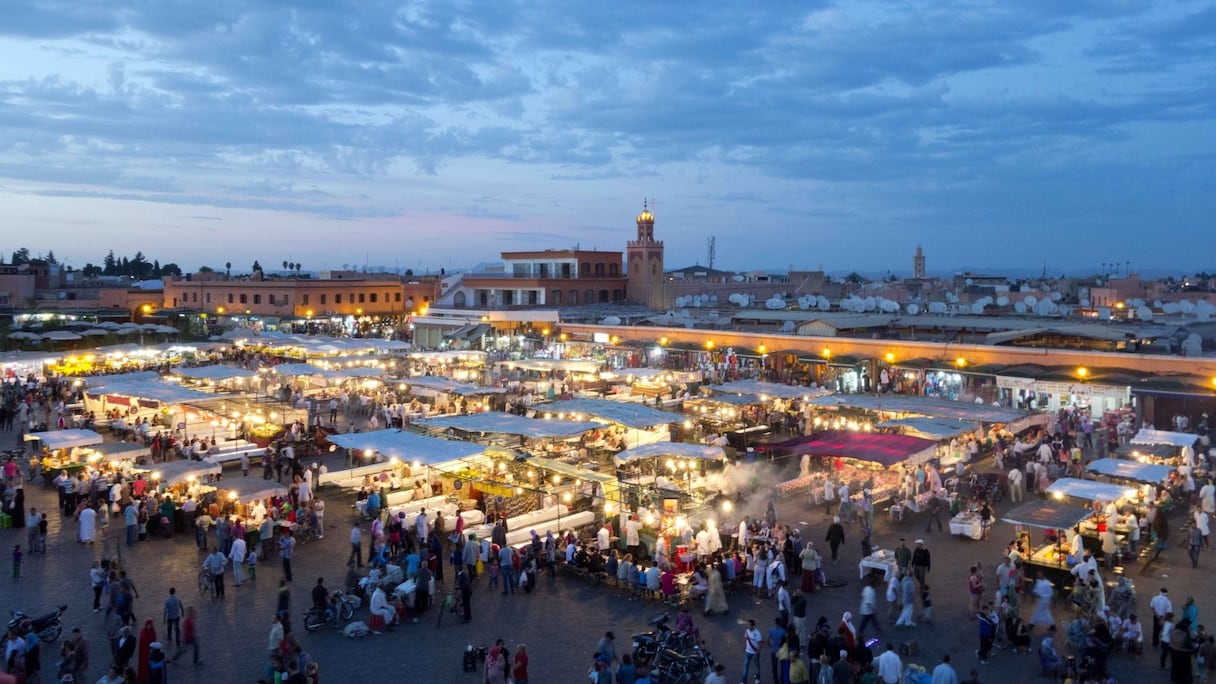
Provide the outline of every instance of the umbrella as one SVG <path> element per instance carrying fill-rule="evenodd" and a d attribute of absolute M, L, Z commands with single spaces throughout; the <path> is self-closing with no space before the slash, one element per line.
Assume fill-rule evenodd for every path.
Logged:
<path fill-rule="evenodd" d="M 72 341 L 82 339 L 81 336 L 66 330 L 55 330 L 42 335 L 42 339 L 57 341 Z"/>
<path fill-rule="evenodd" d="M 121 326 L 117 323 L 112 321 L 106 321 L 98 324 L 97 327 L 112 330 L 116 330 Z"/>
<path fill-rule="evenodd" d="M 90 328 L 79 333 L 80 335 L 85 336 L 106 336 L 112 333 L 108 330 L 100 328 Z"/>
<path fill-rule="evenodd" d="M 28 339 L 33 340 L 40 339 L 39 335 L 33 333 L 21 331 L 18 331 L 7 334 L 8 339 Z"/>

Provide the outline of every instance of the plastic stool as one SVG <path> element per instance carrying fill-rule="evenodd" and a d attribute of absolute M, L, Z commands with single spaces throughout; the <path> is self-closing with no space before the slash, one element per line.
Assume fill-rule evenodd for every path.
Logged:
<path fill-rule="evenodd" d="M 378 613 L 374 613 L 369 616 L 369 628 L 378 631 L 382 631 L 385 626 L 385 621 L 382 615 Z"/>
<path fill-rule="evenodd" d="M 12 517 L 7 514 L 0 514 L 0 529 L 7 529 L 12 527 Z"/>

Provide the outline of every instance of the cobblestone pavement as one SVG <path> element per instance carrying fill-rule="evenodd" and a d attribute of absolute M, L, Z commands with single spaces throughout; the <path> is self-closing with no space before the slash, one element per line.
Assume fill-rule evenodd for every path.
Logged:
<path fill-rule="evenodd" d="M 480 580 L 473 597 L 473 623 L 463 624 L 451 614 L 436 629 L 434 608 L 420 623 L 403 625 L 395 631 L 358 640 L 345 639 L 330 627 L 307 635 L 298 624 L 316 576 L 325 576 L 329 587 L 341 586 L 348 549 L 349 498 L 322 490 L 327 506 L 325 539 L 300 546 L 294 562 L 293 619 L 305 649 L 320 662 L 322 677 L 386 677 L 408 682 L 475 681 L 477 676 L 461 672 L 461 653 L 467 644 L 490 645 L 497 638 L 528 644 L 535 682 L 584 682 L 591 651 L 604 630 L 614 630 L 622 653 L 631 634 L 644 630 L 645 620 L 662 607 L 647 600 L 630 600 L 611 589 L 568 577 L 542 578 L 535 593 L 503 597 Z M 140 624 L 151 616 L 160 624 L 161 602 L 173 585 L 188 605 L 197 604 L 203 666 L 174 665 L 171 682 L 252 682 L 264 675 L 268 631 L 275 606 L 279 567 L 275 557 L 260 564 L 257 580 L 235 589 L 229 576 L 227 599 L 199 602 L 195 576 L 202 559 L 191 535 L 141 543 L 132 549 L 117 547 L 118 525 L 111 525 L 104 542 L 88 548 L 74 543 L 75 523 L 52 513 L 47 555 L 27 555 L 20 584 L 4 573 L 0 582 L 0 609 L 37 613 L 66 602 L 65 628 L 80 626 L 94 646 L 87 682 L 97 681 L 109 662 L 102 613 L 92 613 L 88 571 L 91 560 L 120 553 L 141 595 L 134 608 Z M 951 653 L 961 680 L 974 667 L 984 682 L 1011 681 L 1038 677 L 1037 656 L 995 652 L 991 665 L 979 665 L 974 654 L 978 641 L 976 626 L 966 613 L 965 580 L 969 563 L 981 560 L 991 572 L 1013 528 L 997 522 L 990 541 L 975 541 L 923 530 L 924 518 L 892 524 L 880 516 L 872 542 L 888 549 L 898 537 L 925 537 L 933 554 L 935 625 L 900 631 L 883 623 L 883 640 L 918 640 L 919 655 L 903 659 L 932 668 L 944 653 Z M 1147 577 L 1135 570 L 1141 616 L 1149 614 L 1148 601 L 1161 585 L 1168 586 L 1177 607 L 1187 595 L 1195 595 L 1200 607 L 1200 623 L 1213 607 L 1212 592 L 1199 589 L 1216 563 L 1212 551 L 1205 551 L 1199 570 L 1188 569 L 1184 549 L 1170 548 Z M 765 629 L 776 615 L 773 606 L 742 592 L 730 596 L 731 614 L 706 618 L 694 613 L 709 650 L 726 665 L 729 682 L 740 676 L 742 620 L 752 616 Z M 829 577 L 849 582 L 845 587 L 821 591 L 811 596 L 808 622 L 823 614 L 834 625 L 844 610 L 857 613 L 859 588 L 856 569 L 860 551 L 857 527 L 849 528 L 839 564 L 827 568 Z M 778 502 L 779 513 L 815 541 L 824 538 L 828 519 L 820 509 L 811 512 L 799 497 Z M 1138 658 L 1115 654 L 1111 664 L 1121 678 L 1167 681 L 1154 653 Z M 54 493 L 36 485 L 27 488 L 27 505 L 54 510 Z M 0 530 L 5 550 L 25 541 L 24 529 Z M 1056 620 L 1068 619 L 1069 607 L 1062 602 L 1055 607 Z M 447 588 L 453 585 L 451 568 L 446 568 Z M 53 668 L 54 657 L 44 657 L 45 668 Z"/>

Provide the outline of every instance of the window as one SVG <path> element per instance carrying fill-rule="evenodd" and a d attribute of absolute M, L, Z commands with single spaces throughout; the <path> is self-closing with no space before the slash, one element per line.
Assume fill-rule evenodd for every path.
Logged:
<path fill-rule="evenodd" d="M 191 293 L 192 300 L 193 304 L 198 302 L 198 292 L 193 292 L 195 293 Z"/>
<path fill-rule="evenodd" d="M 609 300 L 609 294 L 608 290 L 599 290 L 599 303 L 607 303 Z"/>
<path fill-rule="evenodd" d="M 376 303 L 378 295 L 374 292 L 370 294 L 370 302 L 372 303 Z"/>
<path fill-rule="evenodd" d="M 398 292 L 396 292 L 394 297 L 394 301 L 398 303 L 402 302 L 402 293 Z"/>
<path fill-rule="evenodd" d="M 311 302 L 309 302 L 310 296 L 307 294 L 303 294 L 302 297 L 302 303 L 303 305 L 307 305 Z"/>
<path fill-rule="evenodd" d="M 337 304 L 341 304 L 342 302 L 342 295 L 339 293 L 335 293 L 334 298 L 334 303 Z"/>
<path fill-rule="evenodd" d="M 227 297 L 227 303 L 229 304 L 233 304 L 234 302 L 234 294 L 228 292 Z"/>
<path fill-rule="evenodd" d="M 208 292 L 205 296 L 205 303 L 210 304 L 212 300 L 212 296 L 211 298 L 212 293 Z"/>
<path fill-rule="evenodd" d="M 562 291 L 556 289 L 551 292 L 549 304 L 556 305 L 561 305 L 562 301 Z"/>
<path fill-rule="evenodd" d="M 254 294 L 253 297 L 253 303 L 256 304 L 260 304 L 261 302 L 261 295 L 259 294 Z"/>
<path fill-rule="evenodd" d="M 619 264 L 615 263 L 611 263 L 609 266 L 609 276 L 619 276 Z"/>
<path fill-rule="evenodd" d="M 583 304 L 591 304 L 595 303 L 595 291 L 591 289 L 587 289 L 584 293 L 584 297 Z"/>
<path fill-rule="evenodd" d="M 587 276 L 591 274 L 591 267 L 589 262 L 584 262 L 581 266 L 580 276 Z"/>
<path fill-rule="evenodd" d="M 359 294 L 358 292 L 358 302 L 361 303 L 365 303 L 365 293 L 360 292 Z"/>
<path fill-rule="evenodd" d="M 595 276 L 603 276 L 605 271 L 603 262 L 595 264 Z"/>
<path fill-rule="evenodd" d="M 568 304 L 573 305 L 578 305 L 578 295 L 577 290 L 572 289 L 567 292 L 567 300 Z"/>
<path fill-rule="evenodd" d="M 239 303 L 243 304 L 247 304 L 248 302 L 248 297 L 246 293 L 241 293 L 239 296 Z"/>

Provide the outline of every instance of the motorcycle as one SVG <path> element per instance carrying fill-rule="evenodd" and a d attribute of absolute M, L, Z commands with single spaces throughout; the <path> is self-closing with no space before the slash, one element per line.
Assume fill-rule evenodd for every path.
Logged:
<path fill-rule="evenodd" d="M 25 625 L 27 623 L 31 624 L 34 631 L 42 642 L 55 643 L 60 637 L 63 629 L 61 617 L 66 610 L 68 605 L 60 605 L 56 610 L 38 617 L 32 617 L 20 611 L 10 611 L 11 619 L 8 625 L 10 629 Z"/>
<path fill-rule="evenodd" d="M 670 650 L 678 653 L 682 653 L 694 646 L 694 640 L 690 635 L 672 629 L 668 624 L 670 618 L 668 614 L 663 613 L 655 616 L 648 621 L 648 625 L 654 627 L 654 631 L 633 635 L 632 640 L 633 658 L 635 662 L 652 663 L 660 653 Z"/>
<path fill-rule="evenodd" d="M 660 684 L 695 682 L 701 682 L 706 674 L 711 671 L 714 665 L 714 660 L 708 651 L 694 645 L 688 652 L 682 652 L 672 649 L 664 649 L 659 652 L 654 664 L 654 671 L 657 675 L 656 681 Z"/>
<path fill-rule="evenodd" d="M 334 590 L 330 597 L 330 606 L 328 610 L 319 608 L 314 606 L 307 611 L 303 620 L 306 631 L 311 632 L 315 631 L 327 623 L 332 623 L 336 627 L 340 627 L 352 619 L 356 610 L 363 603 L 359 597 L 352 594 L 347 594 L 340 590 Z"/>

